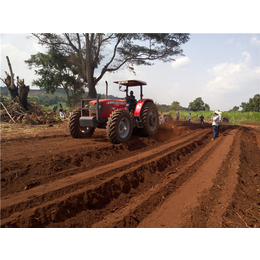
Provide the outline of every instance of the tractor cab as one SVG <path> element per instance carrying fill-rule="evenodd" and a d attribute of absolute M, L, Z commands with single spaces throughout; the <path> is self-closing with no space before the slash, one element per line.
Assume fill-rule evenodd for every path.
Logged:
<path fill-rule="evenodd" d="M 137 80 L 126 80 L 122 81 L 114 81 L 114 83 L 119 84 L 119 90 L 123 92 L 126 92 L 126 96 L 125 98 L 129 112 L 130 112 L 134 113 L 137 103 L 138 103 L 136 99 L 133 100 L 131 95 L 132 89 L 130 92 L 129 89 L 129 87 L 133 87 L 140 86 L 140 97 L 139 101 L 142 100 L 143 96 L 143 88 L 142 90 L 143 85 L 147 85 L 147 83 L 143 81 Z M 130 93 L 130 95 L 129 96 L 129 91 Z M 122 87 L 124 86 L 125 88 Z"/>
<path fill-rule="evenodd" d="M 140 99 L 144 98 L 143 97 L 143 91 L 142 86 L 147 85 L 147 83 L 143 81 L 139 80 L 126 80 L 124 81 L 114 81 L 114 83 L 119 84 L 119 90 L 125 92 L 126 92 L 126 96 L 128 96 L 128 88 L 131 87 L 140 86 Z M 126 88 L 122 90 L 122 86 L 125 86 Z"/>

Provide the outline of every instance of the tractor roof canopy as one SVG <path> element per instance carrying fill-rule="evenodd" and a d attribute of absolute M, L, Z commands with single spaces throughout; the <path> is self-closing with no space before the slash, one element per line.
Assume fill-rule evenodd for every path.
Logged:
<path fill-rule="evenodd" d="M 127 87 L 138 86 L 143 85 L 141 86 L 146 85 L 147 85 L 147 83 L 143 81 L 139 80 L 125 80 L 123 81 L 114 81 L 114 83 L 118 83 L 116 84 L 127 86 Z"/>

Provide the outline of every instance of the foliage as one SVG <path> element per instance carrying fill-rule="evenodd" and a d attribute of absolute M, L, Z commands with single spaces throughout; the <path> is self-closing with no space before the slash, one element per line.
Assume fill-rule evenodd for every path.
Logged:
<path fill-rule="evenodd" d="M 89 92 L 89 96 L 95 98 L 97 94 L 95 86 L 107 72 L 114 72 L 124 66 L 134 72 L 134 66 L 143 65 L 152 65 L 152 61 L 159 60 L 166 62 L 174 61 L 173 56 L 182 55 L 183 50 L 179 47 L 189 41 L 189 34 L 179 33 L 173 34 L 175 33 L 133 33 L 129 34 L 119 33 L 112 33 L 108 34 L 100 33 L 70 33 L 57 34 L 49 33 L 39 33 L 37 34 L 31 34 L 36 38 L 37 38 L 40 44 L 47 45 L 48 48 L 54 48 L 64 55 L 69 57 L 69 61 L 74 67 L 79 75 L 87 85 Z M 98 76 L 94 77 L 95 70 L 100 72 Z"/>
<path fill-rule="evenodd" d="M 251 111 L 256 112 L 260 112 L 260 95 L 258 94 L 257 94 L 252 98 L 250 98 L 248 103 L 242 102 L 240 106 L 241 108 L 242 106 L 242 111 L 245 112 L 249 112 Z"/>
<path fill-rule="evenodd" d="M 58 96 L 50 96 L 52 97 L 46 96 L 34 96 L 32 97 L 28 97 L 29 101 L 31 102 L 35 102 L 39 105 L 43 105 L 47 104 L 49 106 L 56 105 L 62 102 L 66 102 L 66 98 L 61 96 L 60 97 Z"/>
<path fill-rule="evenodd" d="M 75 104 L 84 92 L 82 88 L 84 85 L 83 81 L 81 81 L 77 74 L 77 71 L 73 65 L 70 61 L 70 56 L 62 53 L 56 48 L 50 48 L 47 54 L 39 53 L 35 55 L 31 55 L 31 58 L 25 61 L 29 66 L 29 68 L 35 67 L 38 70 L 35 70 L 36 75 L 40 76 L 40 78 L 33 80 L 32 85 L 38 86 L 43 89 L 48 93 L 53 94 L 60 86 L 64 89 L 67 95 L 68 105 L 70 106 Z"/>
<path fill-rule="evenodd" d="M 234 106 L 233 109 L 229 110 L 232 111 L 238 111 L 239 109 L 239 107 L 238 106 Z"/>
<path fill-rule="evenodd" d="M 230 118 L 231 122 L 233 123 L 232 121 L 239 123 L 239 121 L 252 122 L 259 122 L 260 124 L 260 113 L 258 112 L 252 112 L 234 111 L 228 111 L 230 112 L 225 112 L 225 115 Z"/>
<path fill-rule="evenodd" d="M 209 111 L 210 109 L 210 108 L 208 104 L 204 104 L 204 103 L 201 97 L 196 98 L 192 103 L 191 101 L 189 104 L 189 109 L 192 111 Z"/>
<path fill-rule="evenodd" d="M 176 101 L 173 101 L 170 107 L 171 110 L 179 110 L 180 108 L 180 102 Z"/>
<path fill-rule="evenodd" d="M 209 111 L 210 110 L 210 106 L 206 103 L 205 104 L 205 111 Z"/>
<path fill-rule="evenodd" d="M 249 122 L 256 122 L 260 123 L 260 113 L 258 112 L 252 112 L 234 111 L 230 111 L 226 112 L 222 112 L 222 118 L 226 117 L 228 118 L 230 123 L 235 124 L 239 124 L 240 121 Z M 204 115 L 205 120 L 211 120 L 211 116 L 213 113 L 213 111 L 196 111 L 195 113 L 190 111 L 181 110 L 180 113 L 180 118 L 184 119 L 188 119 L 188 114 L 191 113 L 191 119 L 198 119 L 200 115 Z M 172 118 L 176 118 L 176 114 L 179 110 L 171 110 L 167 113 L 163 113 L 166 115 L 170 115 Z"/>

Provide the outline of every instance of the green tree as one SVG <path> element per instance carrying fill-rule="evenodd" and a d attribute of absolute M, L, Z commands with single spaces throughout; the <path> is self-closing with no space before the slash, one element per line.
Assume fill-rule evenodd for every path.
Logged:
<path fill-rule="evenodd" d="M 180 102 L 176 101 L 173 101 L 170 107 L 170 110 L 179 110 L 180 108 Z"/>
<path fill-rule="evenodd" d="M 204 105 L 206 111 L 209 111 L 210 110 L 210 106 L 209 105 L 205 103 L 205 107 Z"/>
<path fill-rule="evenodd" d="M 62 54 L 70 57 L 70 61 L 76 69 L 78 73 L 85 83 L 86 83 L 89 90 L 89 97 L 96 98 L 96 85 L 101 80 L 105 73 L 110 72 L 114 72 L 124 66 L 134 72 L 134 65 L 152 65 L 152 61 L 159 60 L 166 62 L 174 61 L 173 56 L 182 55 L 183 50 L 179 47 L 189 41 L 189 34 L 177 33 L 178 34 L 154 33 L 141 33 L 131 34 L 113 33 L 108 34 L 100 33 L 65 33 L 61 34 L 43 33 L 38 34 L 32 34 L 33 37 L 37 38 L 40 44 L 47 45 L 48 48 L 54 47 L 59 50 Z M 98 71 L 97 76 L 94 76 L 95 72 Z"/>
<path fill-rule="evenodd" d="M 192 103 L 191 101 L 189 104 L 189 109 L 193 111 L 201 111 L 210 110 L 210 108 L 208 104 L 204 104 L 204 103 L 201 97 L 196 98 Z"/>
<path fill-rule="evenodd" d="M 31 55 L 31 58 L 25 61 L 28 64 L 29 68 L 35 67 L 38 70 L 35 70 L 36 75 L 41 76 L 37 79 L 32 81 L 32 85 L 38 86 L 47 92 L 45 93 L 54 94 L 56 90 L 61 87 L 66 91 L 69 106 L 73 105 L 72 104 L 71 96 L 75 96 L 80 95 L 84 92 L 83 88 L 84 82 L 80 80 L 77 69 L 72 64 L 70 60 L 70 56 L 64 54 L 56 48 L 53 47 L 49 49 L 48 54 L 38 53 L 35 55 Z"/>
<path fill-rule="evenodd" d="M 232 111 L 238 111 L 239 109 L 239 107 L 238 106 L 234 106 L 231 110 Z"/>
<path fill-rule="evenodd" d="M 258 94 L 257 94 L 252 98 L 250 98 L 248 103 L 242 102 L 240 106 L 241 108 L 242 106 L 242 111 L 245 112 L 260 112 L 260 95 Z"/>

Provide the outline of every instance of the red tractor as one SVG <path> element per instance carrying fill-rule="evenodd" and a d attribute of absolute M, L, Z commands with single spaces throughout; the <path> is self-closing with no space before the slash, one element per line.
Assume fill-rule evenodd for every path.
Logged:
<path fill-rule="evenodd" d="M 73 138 L 84 138 L 91 137 L 94 132 L 95 128 L 106 128 L 106 130 L 109 141 L 116 144 L 128 141 L 132 134 L 133 128 L 137 128 L 139 132 L 142 136 L 151 136 L 155 135 L 158 129 L 158 110 L 152 99 L 143 99 L 143 85 L 146 85 L 146 82 L 137 80 L 114 81 L 119 85 L 119 90 L 126 92 L 126 96 L 125 100 L 99 99 L 99 95 L 97 99 L 83 99 L 81 102 L 81 109 L 74 111 L 70 117 L 69 128 L 70 133 Z M 132 103 L 132 107 L 130 110 L 126 101 L 129 97 L 128 92 L 129 87 L 134 87 L 136 86 L 140 86 L 140 99 Z M 122 86 L 124 86 L 125 90 L 122 90 Z"/>

